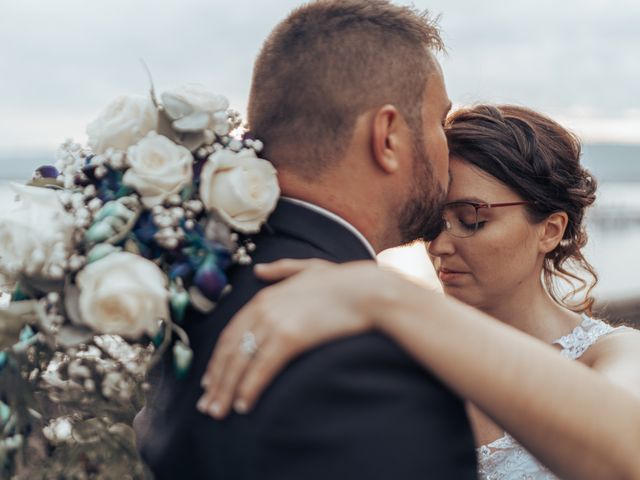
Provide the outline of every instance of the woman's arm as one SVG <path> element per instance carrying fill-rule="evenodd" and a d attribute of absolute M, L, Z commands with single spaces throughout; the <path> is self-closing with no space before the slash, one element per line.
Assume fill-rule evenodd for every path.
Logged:
<path fill-rule="evenodd" d="M 640 444 L 640 396 L 633 395 L 639 386 L 632 382 L 616 383 L 580 363 L 563 358 L 550 346 L 461 303 L 450 299 L 427 297 L 421 288 L 402 282 L 394 287 L 402 289 L 402 302 L 383 302 L 374 314 L 374 325 L 393 338 L 426 367 L 464 398 L 469 400 L 488 415 L 552 470 L 563 478 L 589 479 L 640 478 L 640 456 L 637 452 Z M 639 361 L 634 370 L 640 369 Z M 640 348 L 636 337 L 636 348 Z"/>
<path fill-rule="evenodd" d="M 299 352 L 336 336 L 377 328 L 394 339 L 428 369 L 460 395 L 473 403 L 513 436 L 546 465 L 563 478 L 640 479 L 640 399 L 630 391 L 638 386 L 619 380 L 615 382 L 579 363 L 562 358 L 552 347 L 465 305 L 424 289 L 368 262 L 329 267 L 316 262 L 314 267 L 264 291 L 233 320 L 216 349 L 207 376 L 207 390 L 200 407 L 218 406 L 218 417 L 226 414 L 233 398 L 240 412 L 251 407 L 259 394 L 284 364 Z M 272 279 L 292 274 L 310 264 L 288 260 L 267 268 L 262 274 Z M 247 330 L 255 331 L 259 346 L 255 357 L 240 353 L 240 339 Z M 279 335 L 270 327 L 288 329 L 288 334 Z M 305 331 L 310 325 L 319 326 L 321 333 Z"/>

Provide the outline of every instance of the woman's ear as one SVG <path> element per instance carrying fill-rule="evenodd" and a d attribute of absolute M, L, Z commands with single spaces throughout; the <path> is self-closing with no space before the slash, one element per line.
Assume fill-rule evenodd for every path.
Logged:
<path fill-rule="evenodd" d="M 566 212 L 559 211 L 552 214 L 545 220 L 542 222 L 541 235 L 539 241 L 539 247 L 541 252 L 546 254 L 554 250 L 562 240 L 568 223 L 568 216 Z"/>
<path fill-rule="evenodd" d="M 377 165 L 386 173 L 395 173 L 400 167 L 399 155 L 400 139 L 400 131 L 402 122 L 402 118 L 397 108 L 393 105 L 387 104 L 378 109 L 373 118 L 372 131 L 372 144 L 373 158 Z"/>

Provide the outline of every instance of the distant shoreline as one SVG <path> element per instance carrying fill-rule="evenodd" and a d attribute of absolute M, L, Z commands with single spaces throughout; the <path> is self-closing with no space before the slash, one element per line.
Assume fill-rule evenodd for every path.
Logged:
<path fill-rule="evenodd" d="M 619 181 L 640 182 L 640 144 L 608 143 L 591 143 L 583 144 L 582 155 L 582 162 L 593 174 L 598 181 L 605 182 Z M 55 163 L 55 149 L 14 152 L 0 149 L 0 178 L 9 176 L 13 178 L 30 178 L 33 171 L 42 165 Z"/>

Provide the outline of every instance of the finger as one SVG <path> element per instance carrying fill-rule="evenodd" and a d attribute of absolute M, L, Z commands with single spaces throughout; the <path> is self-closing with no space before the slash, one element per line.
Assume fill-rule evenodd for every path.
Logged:
<path fill-rule="evenodd" d="M 302 260 L 294 259 L 283 259 L 267 264 L 255 264 L 254 271 L 257 276 L 266 281 L 279 281 L 301 272 L 310 268 L 316 268 L 328 265 L 330 265 L 330 262 L 317 259 L 306 259 Z"/>
<path fill-rule="evenodd" d="M 196 407 L 202 414 L 214 416 L 218 413 L 218 406 L 215 402 L 215 393 L 218 389 L 219 382 L 228 360 L 232 355 L 229 353 L 222 353 L 218 352 L 214 363 L 210 364 L 201 381 L 204 392 L 198 401 Z"/>
<path fill-rule="evenodd" d="M 201 379 L 201 384 L 205 391 L 205 395 L 210 402 L 214 392 L 220 383 L 223 373 L 230 358 L 235 354 L 244 332 L 252 329 L 253 325 L 253 316 L 249 311 L 251 306 L 247 306 L 239 311 L 229 324 L 223 331 L 219 337 L 211 356 L 205 372 Z"/>
<path fill-rule="evenodd" d="M 206 391 L 211 392 L 215 389 L 220 379 L 225 368 L 226 363 L 232 354 L 233 345 L 239 344 L 240 336 L 236 333 L 235 329 L 225 329 L 219 338 L 215 346 L 204 374 L 201 379 L 201 385 Z"/>
<path fill-rule="evenodd" d="M 251 360 L 251 356 L 241 353 L 234 356 L 224 374 L 218 387 L 212 392 L 212 396 L 209 401 L 209 404 L 205 406 L 205 413 L 217 419 L 222 419 L 226 417 L 231 409 L 234 394 L 238 383 Z"/>
<path fill-rule="evenodd" d="M 272 382 L 275 377 L 291 359 L 294 356 L 292 351 L 287 350 L 278 346 L 278 342 L 270 341 L 261 348 L 253 362 L 248 367 L 245 372 L 237 391 L 233 404 L 237 413 L 246 413 L 253 409 L 259 398 L 267 386 Z"/>
<path fill-rule="evenodd" d="M 219 378 L 211 388 L 203 397 L 205 400 L 198 404 L 199 409 L 205 413 L 210 415 L 217 419 L 223 418 L 229 413 L 236 390 L 248 366 L 252 361 L 254 355 L 243 350 L 239 340 L 228 357 Z M 261 338 L 261 332 L 256 332 L 256 338 Z"/>

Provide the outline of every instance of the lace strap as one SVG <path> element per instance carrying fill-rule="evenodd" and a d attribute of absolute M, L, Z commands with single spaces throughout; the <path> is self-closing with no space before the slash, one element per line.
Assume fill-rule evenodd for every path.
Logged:
<path fill-rule="evenodd" d="M 505 432 L 503 436 L 495 440 L 476 448 L 476 451 L 480 459 L 483 460 L 487 459 L 497 450 L 504 450 L 516 447 L 517 443 L 512 436 Z"/>
<path fill-rule="evenodd" d="M 570 333 L 552 342 L 554 344 L 559 344 L 562 348 L 561 355 L 570 359 L 577 359 L 602 336 L 607 334 L 617 329 L 601 321 L 584 316 L 582 322 Z"/>

